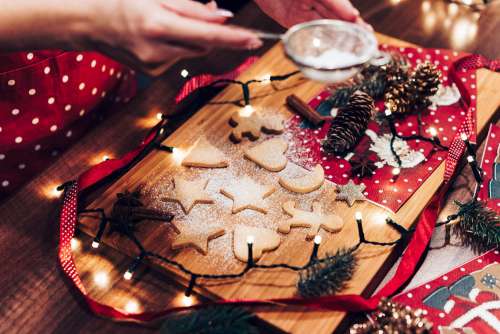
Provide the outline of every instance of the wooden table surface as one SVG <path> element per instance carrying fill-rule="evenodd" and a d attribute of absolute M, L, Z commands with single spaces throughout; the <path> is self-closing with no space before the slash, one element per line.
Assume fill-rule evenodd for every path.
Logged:
<path fill-rule="evenodd" d="M 67 283 L 57 264 L 58 218 L 59 199 L 50 196 L 54 186 L 79 174 L 103 155 L 119 156 L 137 144 L 152 123 L 157 112 L 173 112 L 172 98 L 181 84 L 180 69 L 188 68 L 193 75 L 208 70 L 213 73 L 226 71 L 251 54 L 247 52 L 225 52 L 219 51 L 206 58 L 182 63 L 175 66 L 143 92 L 118 114 L 106 119 L 77 144 L 61 156 L 57 162 L 0 206 L 0 252 L 3 256 L 3 274 L 0 279 L 0 332 L 42 332 L 47 333 L 86 332 L 147 332 L 156 330 L 154 326 L 145 327 L 131 324 L 119 324 L 93 316 Z M 491 58 L 500 56 L 500 37 L 495 33 L 500 27 L 499 17 L 500 7 L 496 3 L 479 15 L 464 8 L 439 1 L 390 1 L 370 2 L 354 1 L 359 3 L 362 14 L 378 31 L 428 47 L 442 47 L 481 53 Z M 85 280 L 94 281 L 96 276 L 95 267 L 108 272 L 109 281 L 97 280 L 90 292 L 95 296 L 105 298 L 119 307 L 137 306 L 153 309 L 182 303 L 181 291 L 164 276 L 152 271 L 148 272 L 141 271 L 142 279 L 131 287 L 123 284 L 121 275 L 129 261 L 111 249 L 103 249 L 98 256 L 87 253 L 90 241 L 82 234 L 80 249 L 76 258 L 79 270 Z M 239 11 L 235 22 L 264 29 L 279 31 L 278 27 L 260 13 L 253 4 L 247 4 Z M 457 185 L 461 186 L 451 198 L 463 198 L 469 195 L 472 183 L 467 170 L 465 176 L 458 180 Z M 430 252 L 428 258 L 436 256 L 435 252 Z"/>

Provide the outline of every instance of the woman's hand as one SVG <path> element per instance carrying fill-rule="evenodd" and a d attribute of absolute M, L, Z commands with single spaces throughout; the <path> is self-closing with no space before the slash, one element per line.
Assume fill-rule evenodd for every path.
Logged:
<path fill-rule="evenodd" d="M 85 48 L 93 48 L 118 60 L 140 69 L 150 74 L 159 74 L 175 62 L 181 58 L 197 56 L 208 51 L 212 47 L 243 49 L 251 49 L 260 47 L 262 43 L 254 33 L 238 27 L 222 25 L 227 18 L 232 16 L 231 12 L 218 9 L 214 1 L 206 5 L 188 0 L 97 0 L 96 13 L 91 25 L 92 31 L 88 34 L 89 38 L 82 41 Z"/>
<path fill-rule="evenodd" d="M 254 0 L 264 12 L 283 26 L 288 28 L 298 23 L 320 19 L 337 19 L 351 22 L 355 22 L 360 24 L 371 30 L 371 26 L 365 23 L 362 19 L 358 10 L 351 4 L 349 0 Z"/>
<path fill-rule="evenodd" d="M 56 48 L 90 50 L 97 50 L 113 58 L 150 74 L 158 74 L 181 58 L 195 56 L 205 52 L 212 47 L 250 49 L 260 47 L 262 43 L 255 33 L 238 27 L 223 25 L 226 19 L 232 16 L 231 12 L 218 9 L 214 1 L 206 5 L 189 0 L 86 0 L 82 1 L 52 0 L 39 1 L 35 0 L 0 0 L 0 50 L 29 50 L 44 48 Z"/>

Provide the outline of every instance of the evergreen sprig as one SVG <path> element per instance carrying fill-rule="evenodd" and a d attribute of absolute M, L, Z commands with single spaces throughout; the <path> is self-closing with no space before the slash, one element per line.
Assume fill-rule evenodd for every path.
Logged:
<path fill-rule="evenodd" d="M 317 262 L 301 272 L 297 286 L 299 294 L 304 297 L 317 297 L 323 295 L 329 295 L 334 294 L 342 289 L 346 283 L 352 276 L 355 268 L 357 264 L 357 260 L 354 254 L 355 248 L 348 249 L 340 249 L 333 255 L 328 255 L 324 258 L 320 260 L 312 260 Z"/>
<path fill-rule="evenodd" d="M 185 312 L 173 315 L 165 319 L 160 329 L 160 334 L 191 334 L 195 333 L 204 334 L 255 334 L 259 333 L 258 328 L 249 321 L 255 316 L 242 308 L 228 305 L 216 305 L 193 311 Z"/>
<path fill-rule="evenodd" d="M 481 253 L 496 247 L 500 247 L 500 221 L 498 215 L 493 211 L 487 207 L 481 202 L 474 199 L 463 204 L 457 201 L 454 203 L 460 208 L 457 214 L 459 221 L 453 226 L 453 233 L 461 240 L 462 244 L 469 247 L 477 253 Z"/>

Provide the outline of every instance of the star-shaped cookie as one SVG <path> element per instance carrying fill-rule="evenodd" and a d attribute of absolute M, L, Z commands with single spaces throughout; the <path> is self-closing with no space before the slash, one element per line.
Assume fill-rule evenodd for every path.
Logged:
<path fill-rule="evenodd" d="M 337 185 L 337 189 L 338 193 L 335 200 L 341 200 L 346 202 L 351 207 L 355 201 L 362 201 L 367 199 L 362 192 L 367 188 L 364 184 L 357 185 L 350 179 L 347 184 L 343 185 Z"/>
<path fill-rule="evenodd" d="M 267 213 L 267 205 L 264 200 L 266 198 L 272 194 L 276 189 L 272 186 L 265 186 L 257 183 L 248 177 L 245 176 L 232 184 L 223 188 L 220 190 L 222 194 L 233 200 L 232 214 L 234 214 L 246 209 L 250 209 L 261 212 L 265 214 Z"/>
<path fill-rule="evenodd" d="M 174 221 L 173 223 L 175 227 L 179 232 L 179 233 L 172 242 L 171 247 L 173 250 L 190 247 L 194 248 L 202 254 L 206 255 L 208 251 L 208 242 L 211 240 L 221 236 L 225 234 L 225 228 L 218 226 L 213 226 L 193 227 L 195 224 L 182 225 Z"/>
<path fill-rule="evenodd" d="M 293 227 L 309 227 L 307 235 L 308 239 L 314 238 L 319 232 L 319 229 L 322 228 L 330 232 L 337 232 L 341 230 L 344 224 L 342 218 L 335 214 L 325 214 L 322 209 L 322 205 L 316 201 L 312 203 L 312 212 L 295 208 L 295 201 L 288 201 L 283 204 L 283 210 L 292 217 L 286 221 L 282 222 L 278 227 L 278 231 L 282 233 L 289 233 L 292 226 Z"/>
<path fill-rule="evenodd" d="M 195 205 L 200 203 L 209 204 L 213 203 L 213 200 L 209 194 L 206 190 L 206 187 L 208 183 L 208 180 L 202 179 L 191 180 L 187 180 L 179 176 L 173 178 L 174 188 L 173 193 L 168 197 L 162 200 L 167 201 L 175 201 L 179 203 L 186 214 L 188 214 Z"/>
<path fill-rule="evenodd" d="M 240 142 L 243 138 L 244 135 L 252 139 L 258 139 L 260 136 L 263 130 L 273 134 L 278 134 L 283 132 L 284 130 L 283 120 L 269 112 L 265 117 L 263 112 L 259 111 L 255 111 L 250 115 L 245 117 L 238 112 L 233 113 L 229 122 L 235 127 L 232 130 L 231 136 L 235 141 Z"/>

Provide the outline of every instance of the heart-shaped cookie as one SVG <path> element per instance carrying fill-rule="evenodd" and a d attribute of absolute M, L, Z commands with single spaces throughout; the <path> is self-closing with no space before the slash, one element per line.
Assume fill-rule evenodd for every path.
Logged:
<path fill-rule="evenodd" d="M 253 260 L 256 261 L 261 257 L 263 252 L 276 249 L 280 244 L 281 240 L 279 234 L 272 230 L 266 228 L 254 227 L 243 225 L 237 225 L 234 230 L 233 241 L 233 247 L 236 258 L 244 262 L 248 262 L 248 249 L 247 238 L 251 235 L 254 239 L 252 250 L 253 254 Z"/>
<path fill-rule="evenodd" d="M 258 165 L 270 171 L 274 172 L 278 172 L 282 170 L 286 167 L 287 163 L 287 159 L 284 154 L 288 148 L 288 143 L 281 138 L 273 138 L 256 145 L 249 149 L 245 150 L 244 155 L 246 158 L 254 162 Z"/>

